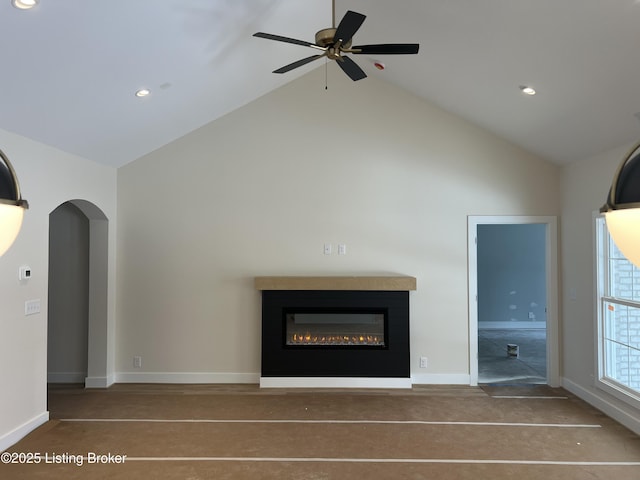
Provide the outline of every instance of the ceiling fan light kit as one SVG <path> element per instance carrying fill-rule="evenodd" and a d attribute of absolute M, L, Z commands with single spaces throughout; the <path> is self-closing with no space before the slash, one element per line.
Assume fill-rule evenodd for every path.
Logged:
<path fill-rule="evenodd" d="M 21 228 L 24 212 L 28 207 L 28 202 L 21 198 L 20 189 L 17 177 L 13 168 L 6 155 L 0 149 L 0 257 L 4 254 L 14 242 Z"/>
<path fill-rule="evenodd" d="M 313 48 L 322 52 L 296 61 L 273 71 L 273 73 L 283 74 L 323 57 L 336 61 L 340 68 L 354 81 L 360 80 L 367 77 L 365 73 L 347 54 L 384 55 L 417 54 L 419 50 L 419 44 L 381 44 L 352 46 L 353 35 L 359 30 L 367 16 L 348 10 L 336 28 L 335 23 L 335 0 L 333 4 L 333 27 L 320 30 L 315 35 L 315 43 L 261 32 L 254 33 L 256 37 Z M 383 70 L 385 65 L 377 62 L 376 68 Z"/>
<path fill-rule="evenodd" d="M 605 214 L 607 227 L 618 249 L 635 265 L 640 268 L 640 141 L 627 152 L 615 173 L 606 203 L 599 211 Z"/>

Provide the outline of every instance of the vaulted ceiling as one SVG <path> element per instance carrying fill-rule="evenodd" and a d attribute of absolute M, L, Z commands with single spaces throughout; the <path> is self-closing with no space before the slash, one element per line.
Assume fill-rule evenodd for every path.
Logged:
<path fill-rule="evenodd" d="M 123 165 L 249 102 L 315 68 L 324 68 L 324 59 L 279 76 L 272 70 L 315 53 L 311 48 L 252 37 L 257 30 L 313 42 L 315 31 L 332 26 L 331 0 L 43 0 L 29 11 L 15 9 L 9 0 L 0 0 L 1 83 L 0 94 L 0 127 L 91 160 L 115 166 Z M 355 37 L 355 44 L 396 43 L 420 43 L 419 55 L 374 57 L 363 55 L 353 57 L 368 75 L 392 83 L 469 120 L 557 164 L 576 161 L 640 138 L 640 47 L 640 4 L 639 0 L 336 0 L 337 22 L 348 9 L 368 16 Z M 526 96 L 519 90 L 522 85 L 534 86 L 538 95 Z M 147 97 L 137 98 L 134 93 L 143 87 L 152 91 Z M 331 62 L 331 76 L 343 73 Z M 374 67 L 375 60 L 385 63 L 383 72 Z"/>

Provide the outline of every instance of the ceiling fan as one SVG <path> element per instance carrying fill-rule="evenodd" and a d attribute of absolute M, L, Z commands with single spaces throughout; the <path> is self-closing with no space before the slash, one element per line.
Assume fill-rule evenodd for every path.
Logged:
<path fill-rule="evenodd" d="M 380 44 L 352 46 L 352 38 L 366 19 L 365 15 L 348 10 L 336 28 L 335 23 L 335 0 L 332 0 L 332 27 L 320 30 L 315 35 L 315 43 L 261 32 L 257 32 L 252 36 L 314 48 L 323 52 L 297 61 L 273 71 L 280 74 L 288 72 L 323 57 L 336 61 L 340 68 L 354 81 L 360 80 L 367 77 L 364 71 L 350 58 L 344 54 L 384 55 L 393 54 L 418 54 L 419 44 Z"/>

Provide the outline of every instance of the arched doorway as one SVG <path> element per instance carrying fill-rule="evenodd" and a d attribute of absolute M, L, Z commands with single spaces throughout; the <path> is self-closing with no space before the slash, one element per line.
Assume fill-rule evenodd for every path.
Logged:
<path fill-rule="evenodd" d="M 108 219 L 100 209 L 91 202 L 76 199 L 63 203 L 50 213 L 49 234 L 48 352 L 48 383 L 85 383 L 86 387 L 107 387 L 107 311 L 108 247 Z"/>

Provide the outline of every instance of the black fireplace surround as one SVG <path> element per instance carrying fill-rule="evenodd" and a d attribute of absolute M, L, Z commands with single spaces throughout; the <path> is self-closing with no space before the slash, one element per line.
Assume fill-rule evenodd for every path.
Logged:
<path fill-rule="evenodd" d="M 293 290 L 263 290 L 262 295 L 262 377 L 359 377 L 406 378 L 410 377 L 409 342 L 409 291 Z M 302 333 L 303 339 L 297 333 L 294 340 L 287 330 L 296 314 L 300 314 L 302 324 L 320 314 L 336 314 L 341 318 L 365 319 L 355 321 L 356 325 L 348 327 L 357 330 L 357 323 L 376 323 L 376 327 L 363 327 L 363 333 L 349 333 L 330 339 L 323 334 Z M 380 335 L 369 332 L 367 328 L 380 328 L 383 323 L 384 329 Z M 320 331 L 330 328 L 320 325 Z"/>

